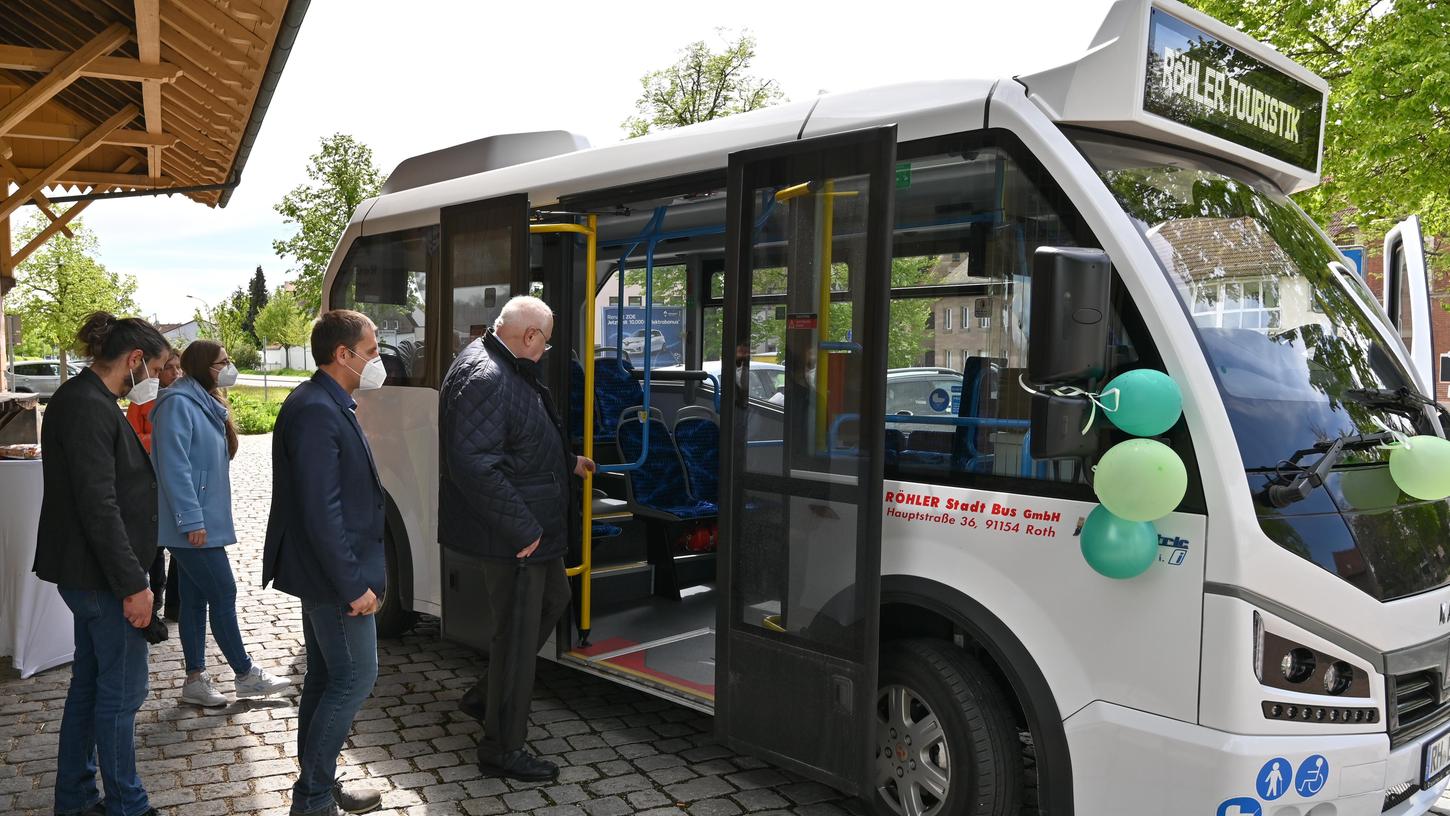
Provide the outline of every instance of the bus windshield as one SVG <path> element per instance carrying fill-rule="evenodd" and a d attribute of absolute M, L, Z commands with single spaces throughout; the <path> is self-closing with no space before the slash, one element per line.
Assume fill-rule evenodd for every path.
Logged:
<path fill-rule="evenodd" d="M 1217 379 L 1246 469 L 1273 470 L 1298 452 L 1343 435 L 1372 434 L 1390 428 L 1415 434 L 1411 421 L 1382 407 L 1367 405 L 1362 389 L 1414 388 L 1404 367 L 1384 339 L 1384 321 L 1365 300 L 1366 288 L 1348 280 L 1334 248 L 1294 203 L 1267 181 L 1227 163 L 1197 155 L 1084 132 L 1074 138 L 1125 211 L 1134 219 L 1168 274 L 1194 326 Z M 1345 458 L 1345 465 L 1383 462 L 1385 451 L 1367 450 Z"/>

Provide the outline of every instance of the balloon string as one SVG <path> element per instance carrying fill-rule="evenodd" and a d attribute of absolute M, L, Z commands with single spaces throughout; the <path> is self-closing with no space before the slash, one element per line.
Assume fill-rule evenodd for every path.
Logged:
<path fill-rule="evenodd" d="M 1382 431 L 1391 435 L 1394 441 L 1389 443 L 1385 443 L 1378 446 L 1381 450 L 1410 449 L 1412 445 L 1407 435 L 1400 431 L 1390 427 L 1379 417 L 1372 417 L 1374 424 Z"/>
<path fill-rule="evenodd" d="M 1113 413 L 1119 410 L 1121 397 L 1120 390 L 1116 388 L 1100 393 L 1095 393 L 1071 386 L 1059 386 L 1048 389 L 1047 392 L 1039 391 L 1028 385 L 1025 380 L 1025 375 L 1019 374 L 1019 386 L 1029 393 L 1041 396 L 1054 396 L 1071 398 L 1082 397 L 1088 400 L 1091 406 L 1090 413 L 1087 420 L 1080 433 L 1085 436 L 1093 425 L 1099 408 L 1108 413 Z M 1109 408 L 1103 399 L 1111 396 L 1113 406 Z"/>

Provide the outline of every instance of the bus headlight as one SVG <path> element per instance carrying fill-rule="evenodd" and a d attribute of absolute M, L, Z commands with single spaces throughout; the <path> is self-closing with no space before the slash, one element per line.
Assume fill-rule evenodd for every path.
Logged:
<path fill-rule="evenodd" d="M 1302 683 L 1314 673 L 1316 662 L 1314 653 L 1303 647 L 1294 647 L 1284 654 L 1280 662 L 1280 670 L 1285 681 L 1294 684 Z"/>
<path fill-rule="evenodd" d="M 1335 661 L 1325 671 L 1323 679 L 1325 691 L 1332 695 L 1341 695 L 1350 688 L 1354 678 L 1354 671 L 1352 667 L 1343 661 Z"/>

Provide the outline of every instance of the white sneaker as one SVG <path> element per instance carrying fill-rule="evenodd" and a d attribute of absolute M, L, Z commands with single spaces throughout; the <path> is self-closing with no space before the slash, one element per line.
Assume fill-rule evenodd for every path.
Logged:
<path fill-rule="evenodd" d="M 288 679 L 274 677 L 258 666 L 254 664 L 248 674 L 237 676 L 235 683 L 236 687 L 236 697 L 241 698 L 254 698 L 271 696 L 279 693 L 292 686 L 292 682 Z"/>
<path fill-rule="evenodd" d="M 205 707 L 219 707 L 227 705 L 228 700 L 214 688 L 209 677 L 203 674 L 195 679 L 189 680 L 184 684 L 180 701 Z"/>

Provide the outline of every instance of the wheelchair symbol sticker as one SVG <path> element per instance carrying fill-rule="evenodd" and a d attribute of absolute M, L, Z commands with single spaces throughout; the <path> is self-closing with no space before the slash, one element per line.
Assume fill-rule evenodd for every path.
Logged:
<path fill-rule="evenodd" d="M 1216 816 L 1262 816 L 1262 808 L 1259 802 L 1253 798 L 1239 797 L 1227 800 L 1218 807 Z"/>
<path fill-rule="evenodd" d="M 929 406 L 933 411 L 938 412 L 946 411 L 951 402 L 950 396 L 946 389 L 940 388 L 936 388 L 928 395 L 928 402 Z"/>
<path fill-rule="evenodd" d="M 1280 757 L 1269 760 L 1261 770 L 1256 778 L 1256 789 L 1258 796 L 1266 801 L 1273 801 L 1281 797 L 1288 791 L 1293 775 L 1293 766 L 1287 759 Z"/>
<path fill-rule="evenodd" d="M 1299 795 L 1306 798 L 1316 796 L 1323 788 L 1326 783 L 1329 772 L 1329 762 L 1321 755 L 1311 755 L 1300 764 L 1295 777 L 1295 788 Z"/>

